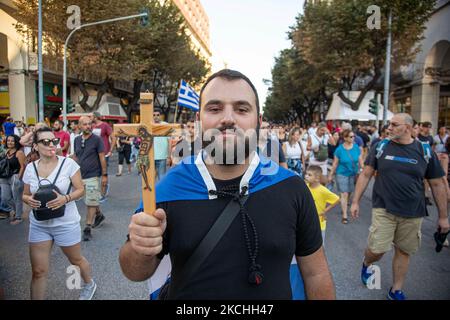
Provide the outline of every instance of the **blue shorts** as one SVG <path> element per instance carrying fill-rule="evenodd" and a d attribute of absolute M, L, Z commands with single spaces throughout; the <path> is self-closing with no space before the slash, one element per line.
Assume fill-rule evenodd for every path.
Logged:
<path fill-rule="evenodd" d="M 31 224 L 30 223 L 29 236 L 28 243 L 36 243 L 55 240 L 54 241 L 56 245 L 62 247 L 69 247 L 81 242 L 81 228 L 79 223 L 73 223 L 66 225 L 61 225 L 53 227 L 47 227 Z"/>
<path fill-rule="evenodd" d="M 340 175 L 336 175 L 336 183 L 337 191 L 340 193 L 351 193 L 355 191 L 355 176 L 348 176 L 350 177 Z"/>

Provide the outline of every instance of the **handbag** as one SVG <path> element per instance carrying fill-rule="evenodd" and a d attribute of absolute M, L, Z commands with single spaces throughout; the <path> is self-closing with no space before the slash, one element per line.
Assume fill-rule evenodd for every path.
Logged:
<path fill-rule="evenodd" d="M 161 287 L 158 299 L 161 300 L 167 300 L 169 290 L 177 292 L 184 288 L 188 281 L 194 274 L 210 254 L 228 229 L 240 211 L 240 203 L 243 207 L 249 196 L 245 196 L 237 200 L 233 199 L 231 200 L 219 216 L 211 228 L 192 254 L 188 259 L 184 267 L 181 272 L 178 283 L 173 281 L 168 281 Z"/>
<path fill-rule="evenodd" d="M 55 199 L 57 196 L 54 191 L 61 193 L 59 189 L 56 185 L 56 182 L 66 159 L 65 157 L 62 162 L 54 179 L 53 183 L 42 185 L 41 182 L 45 180 L 51 182 L 46 179 L 39 179 L 39 175 L 36 166 L 34 162 L 32 164 L 34 168 L 36 175 L 38 179 L 39 188 L 34 195 L 33 198 L 41 202 L 41 206 L 37 209 L 33 209 L 33 213 L 36 220 L 43 221 L 61 217 L 64 216 L 65 210 L 65 205 L 62 206 L 54 210 L 46 207 L 47 203 L 48 202 Z M 72 183 L 70 183 L 69 187 L 66 194 L 68 194 L 70 191 Z"/>
<path fill-rule="evenodd" d="M 322 162 L 327 160 L 328 158 L 328 144 L 327 146 L 324 142 L 324 138 L 322 139 L 322 143 L 318 138 L 318 137 L 314 135 L 314 136 L 319 143 L 319 150 L 317 151 L 313 151 L 314 157 L 316 161 Z"/>
<path fill-rule="evenodd" d="M 358 170 L 354 163 L 353 157 L 351 155 L 350 151 L 344 148 L 344 146 L 342 146 L 347 152 L 351 160 L 352 165 L 353 169 L 355 172 L 355 182 L 354 182 L 356 186 L 357 181 L 359 177 L 359 175 Z M 356 169 L 354 168 L 356 167 Z"/>
<path fill-rule="evenodd" d="M 0 178 L 4 178 L 7 179 L 11 177 L 13 175 L 9 165 L 9 162 L 6 156 L 6 154 L 0 161 Z"/>

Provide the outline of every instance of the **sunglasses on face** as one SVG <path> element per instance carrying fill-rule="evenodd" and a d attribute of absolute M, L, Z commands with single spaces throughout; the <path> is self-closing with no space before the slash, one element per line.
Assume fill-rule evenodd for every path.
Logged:
<path fill-rule="evenodd" d="M 49 144 L 54 144 L 52 145 L 56 146 L 60 143 L 60 139 L 59 138 L 56 138 L 52 139 L 42 139 L 38 141 L 38 143 L 42 143 L 43 145 L 48 147 L 49 146 L 51 145 Z"/>

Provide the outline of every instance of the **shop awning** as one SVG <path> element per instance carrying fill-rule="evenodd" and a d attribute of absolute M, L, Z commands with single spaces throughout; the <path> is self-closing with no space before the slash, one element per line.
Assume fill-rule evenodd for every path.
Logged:
<path fill-rule="evenodd" d="M 352 110 L 350 106 L 339 98 L 338 93 L 334 93 L 332 103 L 327 113 L 326 120 L 352 120 L 365 121 L 376 120 L 377 117 L 369 112 L 369 104 L 370 100 L 374 98 L 375 91 L 371 91 L 366 94 L 357 111 Z M 352 101 L 356 101 L 359 95 L 360 91 L 348 91 L 345 93 Z M 383 105 L 379 104 L 379 108 L 378 119 L 383 121 Z M 387 110 L 387 120 L 390 120 L 394 115 L 391 111 Z"/>

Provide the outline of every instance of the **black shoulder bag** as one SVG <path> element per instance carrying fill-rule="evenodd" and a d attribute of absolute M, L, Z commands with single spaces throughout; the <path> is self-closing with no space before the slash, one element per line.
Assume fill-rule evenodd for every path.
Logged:
<path fill-rule="evenodd" d="M 230 201 L 222 212 L 206 235 L 189 258 L 181 272 L 178 282 L 171 281 L 164 284 L 160 291 L 158 298 L 161 300 L 166 300 L 170 289 L 171 292 L 178 292 L 184 288 L 187 283 L 213 250 L 230 226 L 240 211 L 241 206 L 243 206 L 247 200 L 249 196 L 244 196 L 240 198 L 234 198 Z"/>
<path fill-rule="evenodd" d="M 36 166 L 34 162 L 32 162 L 38 181 L 39 187 L 34 195 L 34 199 L 41 202 L 41 206 L 37 209 L 33 209 L 33 213 L 36 220 L 41 221 L 57 218 L 64 216 L 65 210 L 65 204 L 59 208 L 54 210 L 46 207 L 47 203 L 48 202 L 55 199 L 58 196 L 52 191 L 55 191 L 61 194 L 61 192 L 56 185 L 56 183 L 62 168 L 67 158 L 64 158 L 62 162 L 54 179 L 53 183 L 42 185 L 41 182 L 45 180 L 49 182 L 49 180 L 45 179 L 40 180 L 38 172 Z M 66 194 L 68 194 L 70 191 L 72 183 L 70 183 L 69 187 Z"/>

